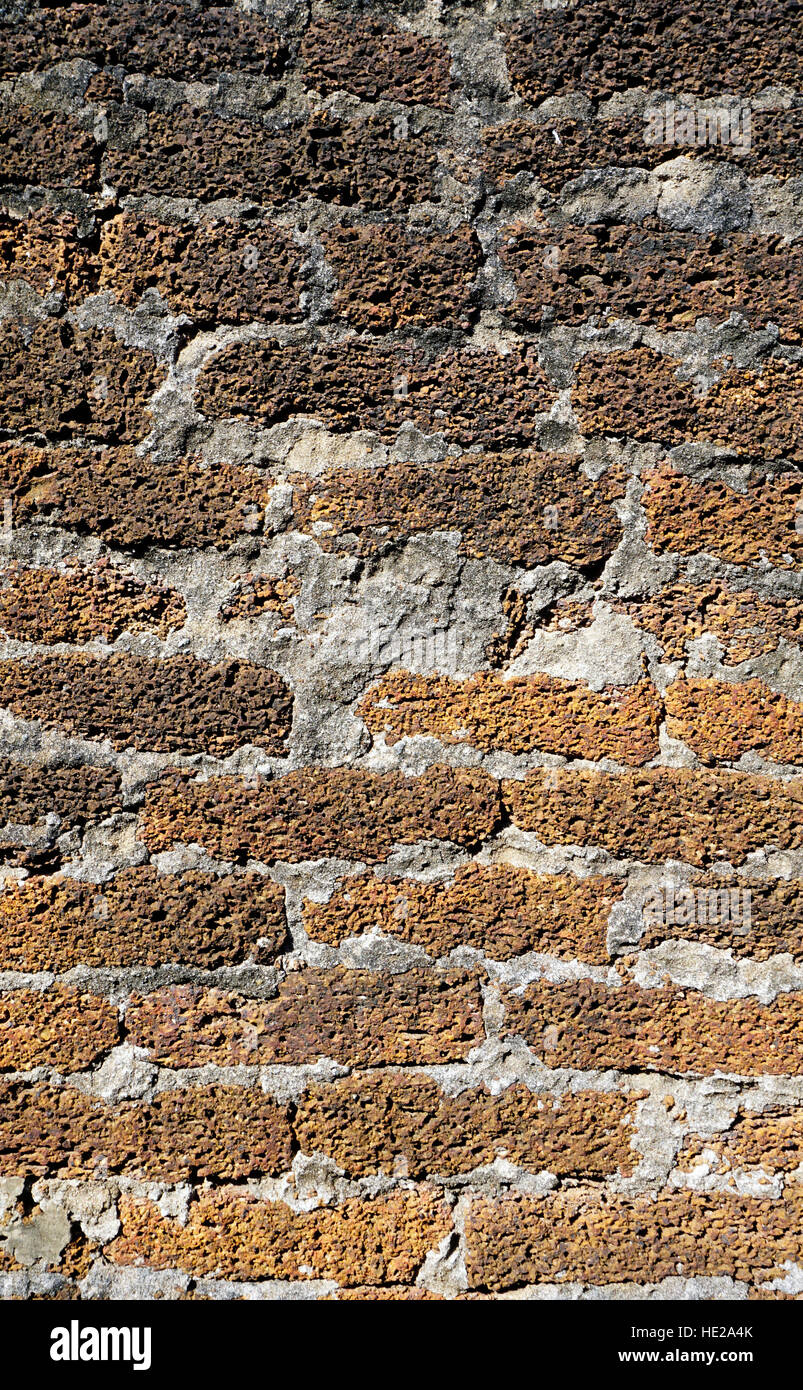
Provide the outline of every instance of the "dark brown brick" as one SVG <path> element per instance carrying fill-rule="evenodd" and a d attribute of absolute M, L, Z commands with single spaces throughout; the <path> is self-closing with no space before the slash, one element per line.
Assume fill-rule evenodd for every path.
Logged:
<path fill-rule="evenodd" d="M 35 430 L 50 435 L 78 434 L 92 439 L 135 441 L 147 434 L 150 427 L 148 399 L 163 382 L 167 372 L 148 351 L 125 346 L 110 332 L 94 328 L 83 332 L 63 323 L 50 321 L 35 326 L 28 342 L 15 325 L 5 325 L 0 336 L 0 380 L 6 401 L 0 412 L 0 428 L 19 431 Z"/>
<path fill-rule="evenodd" d="M 592 317 L 626 317 L 667 329 L 691 328 L 699 316 L 723 318 L 738 310 L 757 329 L 772 321 L 779 326 L 782 338 L 798 343 L 803 329 L 803 252 L 798 245 L 772 236 L 736 233 L 720 238 L 605 224 L 560 229 L 519 224 L 504 229 L 499 258 L 513 276 L 518 294 L 508 313 L 521 322 L 538 325 L 546 309 L 555 322 L 576 324 Z"/>
<path fill-rule="evenodd" d="M 119 1028 L 116 1009 L 97 996 L 72 989 L 57 987 L 44 991 L 17 990 L 0 995 L 0 1069 L 16 1071 L 43 1065 L 53 1066 L 64 1072 L 87 1067 L 118 1042 Z"/>
<path fill-rule="evenodd" d="M 482 1000 L 478 974 L 462 970 L 435 972 L 418 968 L 394 975 L 339 968 L 328 971 L 306 969 L 288 974 L 278 987 L 278 995 L 268 1001 L 191 985 L 171 987 L 132 1001 L 126 1016 L 129 1041 L 147 1049 L 153 1060 L 175 1066 L 231 1065 L 283 1063 L 295 1065 L 317 1062 L 320 1057 L 329 1057 L 348 1066 L 425 1065 L 459 1060 L 483 1039 Z"/>
<path fill-rule="evenodd" d="M 169 226 L 126 212 L 105 223 L 101 234 L 99 289 L 110 290 L 125 307 L 134 307 L 146 289 L 157 289 L 175 313 L 183 313 L 197 321 L 241 323 L 260 319 L 293 321 L 300 318 L 301 267 L 307 252 L 294 244 L 291 233 L 271 224 L 251 224 L 224 219 L 201 225 Z"/>
<path fill-rule="evenodd" d="M 140 830 L 152 852 L 173 848 L 176 842 L 197 842 L 226 859 L 299 860 L 341 855 L 374 863 L 386 859 L 395 843 L 413 843 L 422 838 L 447 839 L 467 847 L 479 844 L 492 830 L 498 819 L 498 786 L 485 772 L 434 765 L 420 777 L 410 779 L 397 772 L 379 774 L 344 768 L 301 769 L 269 782 L 258 779 L 251 788 L 236 778 L 219 778 L 197 783 L 182 775 L 166 777 L 148 788 Z"/>
<path fill-rule="evenodd" d="M 302 346 L 283 346 L 274 340 L 258 344 L 233 344 L 216 355 L 200 374 L 196 402 L 207 417 L 250 417 L 268 426 L 298 415 L 314 416 L 333 430 L 376 430 L 385 437 L 393 437 L 404 420 L 427 433 L 442 433 L 461 443 L 505 444 L 532 440 L 539 415 L 548 411 L 556 398 L 531 346 L 521 345 L 504 357 L 491 350 L 450 350 L 429 363 L 419 352 L 369 345 L 354 339 L 335 345 L 323 345 L 313 352 Z"/>
<path fill-rule="evenodd" d="M 732 683 L 703 678 L 694 680 L 679 680 L 668 688 L 665 698 L 667 734 L 687 743 L 703 762 L 736 761 L 746 752 L 755 751 L 763 757 L 785 763 L 803 763 L 803 705 L 772 690 L 760 680 Z"/>
<path fill-rule="evenodd" d="M 399 539 L 433 529 L 461 532 L 461 551 L 475 559 L 490 558 L 504 563 L 536 565 L 559 559 L 579 567 L 595 565 L 612 553 L 622 537 L 619 521 L 610 503 L 624 493 L 625 478 L 613 469 L 592 483 L 572 457 L 528 451 L 502 454 L 469 454 L 427 467 L 411 464 L 389 464 L 378 470 L 338 470 L 316 477 L 293 475 L 295 523 L 298 529 L 313 534 L 322 549 L 342 549 L 362 555 L 373 555 Z M 319 534 L 318 522 L 328 528 Z"/>
<path fill-rule="evenodd" d="M 762 1004 L 751 998 L 721 1002 L 690 991 L 671 988 L 645 989 L 628 984 L 614 990 L 587 979 L 559 985 L 538 981 L 519 993 L 506 993 L 505 1035 L 522 1037 L 552 1067 L 568 1066 L 583 1069 L 634 1068 L 705 1075 L 718 1071 L 749 1075 L 800 1074 L 803 1070 L 803 1045 L 801 1041 L 803 993 L 781 994 L 770 1004 Z"/>
<path fill-rule="evenodd" d="M 570 5 L 537 11 L 504 28 L 507 61 L 515 90 L 529 101 L 538 101 L 560 92 L 582 91 L 600 99 L 636 86 L 709 96 L 720 91 L 750 94 L 777 84 L 801 87 L 803 76 L 800 54 L 803 37 L 803 13 L 797 0 L 769 0 L 762 4 L 729 4 L 721 0 L 707 6 L 668 9 L 660 0 L 638 0 L 624 11 L 613 3 L 577 0 Z"/>
<path fill-rule="evenodd" d="M 427 134 L 406 138 L 396 133 L 395 118 L 385 115 L 360 116 L 348 123 L 329 113 L 320 113 L 305 121 L 272 129 L 237 118 L 226 120 L 187 110 L 167 114 L 151 113 L 146 131 L 132 149 L 107 147 L 102 163 L 103 178 L 117 189 L 118 195 L 152 193 L 212 200 L 225 197 L 271 204 L 309 196 L 348 206 L 360 203 L 367 208 L 393 208 L 435 197 L 436 148 Z"/>
<path fill-rule="evenodd" d="M 490 1164 L 498 1157 L 534 1172 L 605 1177 L 617 1171 L 631 1172 L 635 1155 L 631 1149 L 633 1101 L 621 1095 L 596 1092 L 573 1093 L 559 1098 L 533 1093 L 519 1082 L 494 1096 L 483 1088 L 447 1098 L 428 1077 L 379 1072 L 354 1075 L 330 1085 L 311 1086 L 299 1102 L 293 1127 L 303 1153 L 323 1153 L 350 1175 L 363 1176 L 381 1172 L 419 1178 L 427 1174 L 452 1175 Z"/>
<path fill-rule="evenodd" d="M 122 654 L 101 658 L 81 653 L 68 656 L 38 655 L 34 661 L 0 660 L 0 705 L 25 719 L 40 719 L 45 727 L 57 728 L 68 735 L 109 740 L 117 750 L 133 746 L 158 752 L 207 752 L 223 757 L 249 742 L 281 756 L 292 719 L 292 695 L 275 671 L 231 659 L 212 665 L 186 655 L 151 659 Z"/>
<path fill-rule="evenodd" d="M 653 634 L 660 642 L 665 659 L 685 659 L 687 643 L 699 639 L 705 634 L 713 634 L 722 645 L 724 663 L 735 664 L 776 651 L 781 641 L 798 645 L 803 624 L 803 601 L 791 595 L 781 593 L 762 596 L 715 579 L 704 585 L 693 585 L 681 580 L 647 599 L 613 602 L 614 610 L 627 613 L 638 627 Z M 688 479 L 673 473 L 681 498 Z M 756 543 L 767 540 L 767 534 L 756 536 Z M 705 527 L 706 545 L 710 530 Z M 700 490 L 706 497 L 706 488 Z"/>
<path fill-rule="evenodd" d="M 695 876 L 687 885 L 674 887 L 671 902 L 664 888 L 659 899 L 647 905 L 647 925 L 638 945 L 643 950 L 654 947 L 664 940 L 683 939 L 728 950 L 735 956 L 764 961 L 779 953 L 791 954 L 796 961 L 803 959 L 803 884 L 798 880 L 759 880 L 729 876 L 725 878 L 717 876 Z"/>
<path fill-rule="evenodd" d="M 0 1085 L 0 1162 L 4 1171 L 75 1179 L 120 1174 L 130 1177 L 179 1182 L 188 1178 L 230 1180 L 265 1174 L 279 1174 L 289 1167 L 292 1157 L 291 1133 L 285 1109 L 256 1090 L 237 1087 L 210 1086 L 159 1093 L 150 1104 L 119 1103 L 113 1108 L 69 1087 L 58 1088 L 41 1083 L 30 1086 L 8 1081 Z"/>
<path fill-rule="evenodd" d="M 455 85 L 450 78 L 450 53 L 443 43 L 369 19 L 341 21 L 317 20 L 306 30 L 300 48 L 305 84 L 324 96 L 339 90 L 351 92 L 362 99 L 426 104 L 449 108 L 449 93 Z"/>
<path fill-rule="evenodd" d="M 108 543 L 127 549 L 156 545 L 184 548 L 212 545 L 221 548 L 246 535 L 260 533 L 272 480 L 248 469 L 220 463 L 206 469 L 185 458 L 161 465 L 127 447 L 100 450 L 59 448 L 45 449 L 32 445 L 0 444 L 0 485 L 13 505 L 13 523 L 48 522 L 98 536 Z"/>
<path fill-rule="evenodd" d="M 624 1282 L 656 1282 L 670 1277 L 715 1276 L 760 1283 L 787 1275 L 786 1262 L 800 1260 L 803 1199 L 799 1185 L 790 1182 L 782 1201 L 684 1191 L 632 1197 L 602 1192 L 596 1187 L 580 1187 L 538 1199 L 516 1194 L 497 1199 L 477 1198 L 467 1217 L 467 1266 L 469 1287 L 496 1290 L 533 1283 L 574 1281 L 596 1285 Z"/>
<path fill-rule="evenodd" d="M 333 297 L 334 310 L 359 328 L 374 332 L 405 327 L 424 327 L 437 324 L 467 330 L 476 316 L 471 290 L 480 265 L 480 247 L 474 232 L 467 226 L 445 235 L 421 235 L 392 224 L 380 226 L 336 227 L 323 234 L 327 259 L 337 275 L 338 287 Z"/>
<path fill-rule="evenodd" d="M 473 863 L 456 868 L 453 883 L 410 880 L 379 880 L 370 875 L 347 878 L 326 904 L 305 899 L 302 919 L 311 939 L 337 946 L 347 938 L 359 936 L 377 927 L 385 934 L 424 948 L 433 957 L 444 956 L 465 945 L 483 951 L 492 959 L 502 960 L 533 951 L 599 964 L 607 964 L 606 933 L 608 915 L 624 888 L 617 880 L 598 877 L 580 880 L 567 875 L 538 875 L 526 869 L 502 863 L 486 867 Z"/>
<path fill-rule="evenodd" d="M 94 289 L 97 276 L 96 259 L 87 242 L 78 237 L 78 219 L 70 213 L 58 213 L 46 205 L 40 209 L 31 211 L 24 217 L 14 217 L 0 210 L 0 281 L 24 280 L 43 296 L 56 291 L 78 301 Z"/>
<path fill-rule="evenodd" d="M 112 643 L 121 632 L 154 631 L 163 637 L 172 629 L 183 627 L 186 620 L 184 601 L 175 590 L 149 585 L 127 572 L 113 567 L 106 561 L 100 561 L 92 567 L 67 562 L 62 569 L 28 569 L 13 563 L 0 577 L 0 631 L 17 640 L 48 643 L 63 642 L 84 643 L 96 639 Z"/>
<path fill-rule="evenodd" d="M 62 972 L 77 966 L 102 967 L 158 966 L 171 963 L 211 969 L 253 960 L 266 964 L 289 945 L 282 887 L 258 874 L 222 877 L 198 871 L 177 875 L 160 875 L 152 865 L 122 869 L 113 879 L 98 886 L 65 878 L 31 878 L 0 893 L 0 959 L 3 969 Z"/>
<path fill-rule="evenodd" d="M 740 1108 L 726 1134 L 701 1138 L 696 1135 L 688 1135 L 677 1158 L 677 1167 L 682 1171 L 690 1171 L 703 1163 L 716 1175 L 727 1176 L 735 1170 L 758 1168 L 767 1174 L 792 1173 L 803 1164 L 803 1113 L 799 1110 L 777 1113 L 752 1113 Z"/>
<path fill-rule="evenodd" d="M 0 101 L 0 186 L 13 184 L 52 187 L 73 187 L 88 191 L 98 188 L 101 149 L 92 135 L 73 117 L 64 113 L 30 108 L 24 105 L 12 106 Z"/>
<path fill-rule="evenodd" d="M 703 551 L 741 565 L 754 563 L 766 556 L 773 564 L 786 568 L 800 568 L 803 562 L 803 472 L 786 472 L 771 477 L 750 479 L 745 492 L 737 491 L 722 480 L 699 483 L 664 464 L 645 475 L 644 505 L 648 518 L 647 540 L 659 551 L 671 550 L 687 554 Z"/>
<path fill-rule="evenodd" d="M 785 458 L 803 462 L 800 440 L 803 423 L 803 370 L 798 364 L 775 359 L 765 362 L 761 370 L 731 370 L 702 396 L 698 395 L 693 381 L 678 379 L 678 363 L 642 347 L 619 353 L 592 353 L 583 358 L 577 369 L 573 403 L 582 431 L 588 436 L 613 434 L 676 445 L 688 440 L 714 444 L 752 457 Z"/>
<path fill-rule="evenodd" d="M 433 736 L 445 744 L 467 743 L 485 751 L 501 749 L 516 753 L 542 751 L 596 760 L 605 756 L 636 767 L 659 753 L 658 731 L 662 716 L 662 703 L 652 682 L 645 678 L 632 686 L 596 692 L 583 683 L 542 675 L 505 679 L 494 672 L 480 672 L 463 682 L 442 675 L 424 676 L 394 670 L 368 692 L 355 710 L 373 735 L 382 735 L 388 744 L 417 735 Z"/>
<path fill-rule="evenodd" d="M 522 782 L 507 781 L 502 784 L 504 802 L 518 827 L 535 832 L 545 844 L 595 844 L 618 857 L 634 857 L 651 863 L 676 858 L 701 867 L 720 859 L 742 864 L 750 852 L 769 844 L 781 849 L 803 848 L 803 779 L 784 780 L 730 771 L 693 771 L 685 769 L 658 769 L 616 774 L 578 770 L 553 769 L 529 772 Z"/>
<path fill-rule="evenodd" d="M 4 824 L 36 824 L 49 815 L 58 815 L 63 831 L 112 815 L 121 809 L 119 774 L 111 769 L 91 767 L 49 767 L 14 763 L 2 759 L 0 763 L 0 816 Z"/>
<path fill-rule="evenodd" d="M 232 1279 L 333 1279 L 346 1286 L 376 1286 L 413 1281 L 428 1251 L 436 1248 L 451 1230 L 451 1211 L 436 1190 L 424 1187 L 409 1191 L 397 1191 L 371 1198 L 354 1198 L 336 1206 L 323 1206 L 307 1212 L 295 1212 L 283 1201 L 265 1201 L 239 1189 L 224 1188 L 200 1193 L 189 1209 L 186 1225 L 162 1214 L 152 1201 L 123 1197 L 120 1206 L 123 1233 L 103 1251 L 113 1262 L 124 1265 L 144 1263 L 153 1268 L 180 1268 L 192 1273 Z"/>
<path fill-rule="evenodd" d="M 229 4 L 194 6 L 178 0 L 152 0 L 148 3 L 125 0 L 111 5 L 91 3 L 35 7 L 22 20 L 6 20 L 0 29 L 0 42 L 4 50 L 2 66 L 6 72 L 38 71 L 64 61 L 83 59 L 101 67 L 121 65 L 130 72 L 145 72 L 161 77 L 196 80 L 227 70 L 274 76 L 282 71 L 288 54 L 275 32 L 260 15 L 249 15 Z"/>

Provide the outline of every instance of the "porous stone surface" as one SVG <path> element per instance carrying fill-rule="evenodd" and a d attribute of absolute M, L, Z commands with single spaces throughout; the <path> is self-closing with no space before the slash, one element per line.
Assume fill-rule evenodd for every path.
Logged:
<path fill-rule="evenodd" d="M 798 0 L 682 6 L 601 0 L 153 0 L 11 0 L 0 12 L 0 1298 L 13 1300 L 785 1300 L 803 1297 L 800 1177 L 803 1170 L 803 149 L 803 10 Z"/>

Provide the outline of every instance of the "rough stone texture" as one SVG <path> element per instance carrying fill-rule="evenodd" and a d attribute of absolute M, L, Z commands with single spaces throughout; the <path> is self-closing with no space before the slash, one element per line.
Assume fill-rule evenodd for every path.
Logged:
<path fill-rule="evenodd" d="M 759 1283 L 782 1275 L 784 1261 L 800 1259 L 800 1189 L 793 1184 L 783 1203 L 729 1195 L 681 1192 L 658 1196 L 621 1197 L 582 1187 L 540 1200 L 514 1194 L 495 1201 L 480 1197 L 472 1206 L 467 1222 L 468 1286 L 498 1289 L 522 1283 L 578 1281 L 602 1285 L 630 1278 L 643 1283 L 682 1274 L 754 1279 Z"/>
<path fill-rule="evenodd" d="M 498 790 L 493 780 L 484 772 L 436 765 L 418 778 L 407 778 L 402 773 L 376 774 L 356 769 L 304 769 L 267 782 L 257 778 L 250 788 L 232 777 L 197 783 L 186 776 L 168 777 L 148 789 L 141 819 L 143 839 L 152 851 L 169 850 L 178 842 L 197 842 L 225 859 L 300 860 L 338 854 L 373 862 L 386 859 L 394 844 L 411 844 L 422 838 L 451 840 L 458 844 L 476 845 L 492 831 L 499 814 Z"/>
<path fill-rule="evenodd" d="M 91 568 L 68 564 L 62 569 L 28 569 L 12 564 L 2 577 L 0 592 L 0 631 L 14 639 L 47 643 L 66 642 L 81 644 L 97 639 L 110 643 L 122 632 L 155 631 L 161 636 L 184 625 L 186 612 L 183 600 L 176 591 L 148 585 L 123 571 L 113 568 L 105 561 Z"/>
<path fill-rule="evenodd" d="M 693 381 L 678 379 L 677 364 L 644 348 L 613 354 L 588 354 L 579 365 L 573 400 L 581 428 L 586 435 L 623 434 L 673 445 L 689 440 L 708 443 L 760 459 L 786 458 L 798 462 L 803 460 L 800 443 L 803 403 L 800 365 L 776 359 L 767 360 L 761 370 L 729 371 L 702 396 L 697 395 Z"/>
<path fill-rule="evenodd" d="M 108 739 L 117 750 L 133 746 L 159 752 L 206 751 L 222 757 L 249 742 L 281 756 L 292 719 L 292 695 L 276 672 L 233 660 L 210 666 L 191 656 L 176 656 L 154 661 L 122 654 L 104 658 L 83 654 L 62 656 L 40 655 L 33 661 L 0 661 L 0 707 L 11 710 L 21 718 L 41 720 L 44 726 L 89 739 Z"/>
<path fill-rule="evenodd" d="M 736 564 L 751 564 L 765 557 L 780 568 L 799 568 L 803 560 L 803 529 L 797 524 L 803 505 L 803 472 L 787 472 L 764 478 L 751 478 L 744 492 L 737 491 L 724 480 L 717 479 L 702 484 L 666 466 L 647 472 L 644 503 L 649 522 L 647 538 L 659 551 L 672 550 L 688 554 L 697 552 L 703 546 L 704 550 Z"/>
<path fill-rule="evenodd" d="M 393 116 L 373 114 L 346 121 L 324 110 L 308 118 L 273 127 L 238 118 L 222 119 L 184 111 L 168 115 L 155 112 L 148 117 L 146 130 L 131 148 L 108 146 L 101 165 L 102 178 L 113 186 L 120 197 L 127 194 L 176 194 L 208 200 L 229 196 L 273 205 L 308 196 L 348 206 L 358 202 L 372 209 L 398 208 L 435 195 L 436 150 L 429 140 L 398 136 Z"/>
<path fill-rule="evenodd" d="M 712 90 L 754 92 L 776 84 L 801 85 L 800 43 L 803 27 L 799 4 L 773 0 L 759 6 L 714 4 L 707 10 L 667 10 L 660 0 L 638 0 L 624 11 L 610 4 L 579 0 L 570 6 L 543 9 L 505 28 L 505 49 L 514 87 L 529 100 L 538 101 L 558 92 L 580 90 L 601 99 L 635 85 L 711 95 Z"/>
<path fill-rule="evenodd" d="M 462 683 L 446 677 L 422 677 L 400 670 L 371 689 L 356 710 L 373 734 L 383 734 L 388 743 L 419 734 L 435 735 L 444 743 L 466 742 L 484 750 L 503 749 L 518 753 L 536 750 L 585 758 L 609 757 L 626 764 L 641 765 L 657 754 L 661 703 L 653 685 L 645 679 L 634 686 L 599 694 L 580 684 L 544 676 L 503 680 L 493 672 L 482 672 Z"/>
<path fill-rule="evenodd" d="M 141 456 L 128 447 L 99 450 L 59 448 L 45 449 L 32 445 L 0 444 L 0 485 L 12 502 L 15 525 L 31 521 L 50 522 L 100 537 L 109 544 L 132 549 L 154 544 L 182 548 L 216 546 L 221 548 L 242 537 L 257 534 L 262 529 L 270 482 L 255 472 L 223 463 L 205 469 L 193 460 L 181 458 L 159 467 L 148 454 Z"/>
<path fill-rule="evenodd" d="M 356 328 L 374 332 L 436 324 L 468 330 L 475 316 L 471 292 L 480 264 L 479 244 L 474 234 L 465 225 L 447 236 L 411 237 L 402 227 L 394 226 L 336 227 L 323 237 L 326 254 L 339 282 L 333 300 L 334 309 Z"/>
<path fill-rule="evenodd" d="M 493 959 L 504 960 L 533 950 L 568 959 L 578 958 L 593 964 L 604 964 L 608 958 L 605 942 L 606 920 L 623 887 L 614 880 L 598 878 L 579 881 L 567 876 L 537 874 L 506 864 L 487 867 L 471 864 L 456 869 L 453 883 L 424 883 L 406 880 L 382 881 L 368 875 L 349 879 L 325 905 L 305 900 L 303 925 L 314 940 L 335 945 L 379 927 L 385 934 L 424 948 L 433 957 L 444 956 L 459 946 L 472 946 Z"/>
<path fill-rule="evenodd" d="M 769 844 L 785 850 L 803 847 L 801 824 L 803 780 L 778 781 L 770 777 L 727 771 L 712 772 L 659 768 L 614 776 L 596 771 L 555 769 L 530 772 L 522 781 L 505 781 L 502 796 L 515 824 L 538 835 L 546 844 L 594 844 L 614 855 L 655 862 L 676 858 L 701 867 L 720 858 L 742 864 L 750 852 Z"/>
<path fill-rule="evenodd" d="M 577 324 L 611 315 L 666 329 L 692 329 L 698 317 L 726 318 L 734 311 L 744 315 L 756 329 L 770 321 L 778 325 L 784 340 L 799 342 L 803 325 L 803 257 L 800 246 L 777 238 L 738 233 L 719 238 L 679 232 L 600 224 L 557 230 L 549 226 L 512 225 L 501 231 L 500 259 L 515 279 L 517 295 L 509 313 L 518 320 L 539 326 L 545 310 L 559 323 Z"/>
<path fill-rule="evenodd" d="M 299 297 L 304 253 L 283 228 L 221 220 L 198 226 L 170 226 L 124 213 L 104 225 L 100 242 L 98 289 L 111 291 L 127 308 L 133 308 L 146 290 L 156 290 L 175 313 L 182 313 L 197 321 L 241 323 L 260 319 L 293 321 L 300 317 Z"/>
<path fill-rule="evenodd" d="M 751 1000 L 719 1001 L 703 998 L 697 992 L 668 989 L 644 989 L 628 984 L 614 990 L 587 980 L 563 985 L 540 983 L 529 985 L 521 994 L 507 994 L 505 1032 L 524 1037 L 533 1049 L 552 1065 L 582 1068 L 637 1067 L 641 1069 L 708 1074 L 718 1070 L 738 1074 L 800 1074 L 803 1069 L 801 1030 L 802 994 L 783 994 L 768 1006 Z"/>
<path fill-rule="evenodd" d="M 318 21 L 309 26 L 303 38 L 300 51 L 305 84 L 323 96 L 341 90 L 350 92 L 364 100 L 380 100 L 448 107 L 451 87 L 449 51 L 444 44 L 389 27 L 384 23 L 369 19 L 365 21 Z"/>
<path fill-rule="evenodd" d="M 6 325 L 0 336 L 0 373 L 4 402 L 0 412 L 0 427 L 7 430 L 36 430 L 58 438 L 76 434 L 99 440 L 135 441 L 147 435 L 150 425 L 149 398 L 163 382 L 166 373 L 150 352 L 127 347 L 110 332 L 93 328 L 81 333 L 66 323 L 49 322 L 35 327 L 28 342 L 15 325 Z"/>
<path fill-rule="evenodd" d="M 269 426 L 299 415 L 313 416 L 334 431 L 374 429 L 385 437 L 394 437 L 403 421 L 426 433 L 441 433 L 461 444 L 503 445 L 533 440 L 538 415 L 548 412 L 556 397 L 531 348 L 523 346 L 504 357 L 493 351 L 451 350 L 429 362 L 420 354 L 349 340 L 337 346 L 322 346 L 315 351 L 273 342 L 256 346 L 236 344 L 218 354 L 200 376 L 197 406 L 208 418 L 249 417 Z"/>
<path fill-rule="evenodd" d="M 6 1082 L 0 1086 L 0 1156 L 5 1165 L 43 1176 L 74 1178 L 113 1173 L 178 1182 L 193 1176 L 226 1180 L 285 1171 L 292 1159 L 291 1134 L 285 1109 L 258 1092 L 217 1086 L 162 1092 L 149 1105 L 124 1102 L 115 1108 L 68 1087 L 58 1089 L 42 1084 L 31 1086 Z"/>
<path fill-rule="evenodd" d="M 717 580 L 697 586 L 682 581 L 669 586 L 654 597 L 614 603 L 616 610 L 628 614 L 639 628 L 653 634 L 660 643 L 666 660 L 684 659 L 688 643 L 699 640 L 704 634 L 712 634 L 722 646 L 724 664 L 735 664 L 776 651 L 781 641 L 798 644 L 803 623 L 803 600 L 788 594 L 761 596 L 753 590 Z M 674 475 L 680 494 L 687 479 Z M 756 538 L 762 550 L 766 549 L 766 535 Z M 740 553 L 744 556 L 746 541 Z"/>
<path fill-rule="evenodd" d="M 433 3 L 418 0 L 8 0 L 0 21 L 0 1298 L 74 1301 L 800 1299 L 803 790 L 803 605 L 801 0 L 668 7 L 662 0 Z"/>
<path fill-rule="evenodd" d="M 704 762 L 735 761 L 748 750 L 755 750 L 765 757 L 781 762 L 800 764 L 803 760 L 803 705 L 772 691 L 760 680 L 732 684 L 706 679 L 677 681 L 666 693 L 667 733 L 686 742 Z"/>
<path fill-rule="evenodd" d="M 158 966 L 169 962 L 213 969 L 250 960 L 268 962 L 289 944 L 282 888 L 274 882 L 253 873 L 232 877 L 193 871 L 180 875 L 159 875 L 152 865 L 122 869 L 112 880 L 99 886 L 62 877 L 36 878 L 0 892 L 0 947 L 4 968 L 25 971 L 63 971 L 81 965 L 95 967 Z"/>
<path fill-rule="evenodd" d="M 313 533 L 321 546 L 371 556 L 399 539 L 431 529 L 460 530 L 462 552 L 472 557 L 533 566 L 559 559 L 579 567 L 595 565 L 612 553 L 622 534 L 611 502 L 624 492 L 625 480 L 613 470 L 594 483 L 579 471 L 575 458 L 529 451 L 492 455 L 465 455 L 428 467 L 396 463 L 378 472 L 363 469 L 329 472 L 318 478 L 294 476 L 294 513 L 298 528 Z"/>
<path fill-rule="evenodd" d="M 154 1060 L 182 1066 L 212 1062 L 223 1065 L 272 1062 L 297 1065 L 328 1057 L 349 1066 L 373 1066 L 391 1063 L 420 1065 L 457 1060 L 479 1042 L 482 1032 L 479 978 L 465 971 L 430 972 L 416 969 L 394 976 L 340 969 L 330 972 L 311 970 L 290 974 L 279 987 L 277 998 L 265 1001 L 189 986 L 177 986 L 134 1002 L 127 1015 L 129 1035 L 135 1046 L 146 1047 Z"/>
<path fill-rule="evenodd" d="M 414 1192 L 396 1192 L 369 1200 L 351 1199 L 338 1206 L 297 1213 L 280 1201 L 266 1201 L 226 1188 L 200 1195 L 191 1205 L 186 1225 L 160 1214 L 154 1203 L 123 1198 L 121 1202 L 123 1233 L 107 1247 L 110 1258 L 123 1265 L 146 1260 L 153 1269 L 179 1267 L 197 1275 L 213 1273 L 229 1279 L 333 1278 L 344 1285 L 385 1284 L 414 1278 L 428 1250 L 436 1247 L 451 1228 L 449 1209 L 435 1190 L 423 1187 Z"/>
<path fill-rule="evenodd" d="M 117 1042 L 119 1029 L 116 1010 L 100 997 L 73 989 L 55 987 L 43 993 L 23 990 L 0 994 L 0 1069 L 14 1071 L 42 1065 L 57 1066 L 69 1071 L 87 1067 Z"/>
<path fill-rule="evenodd" d="M 623 1096 L 590 1092 L 562 1097 L 560 1102 L 534 1094 L 518 1083 L 494 1098 L 485 1089 L 446 1099 L 429 1079 L 382 1073 L 376 1076 L 358 1074 L 329 1086 L 316 1086 L 301 1100 L 294 1125 L 303 1152 L 326 1154 L 348 1173 L 362 1174 L 403 1172 L 412 1177 L 459 1173 L 492 1163 L 498 1157 L 534 1172 L 605 1177 L 616 1171 L 630 1172 L 635 1156 L 630 1148 L 632 1102 Z"/>

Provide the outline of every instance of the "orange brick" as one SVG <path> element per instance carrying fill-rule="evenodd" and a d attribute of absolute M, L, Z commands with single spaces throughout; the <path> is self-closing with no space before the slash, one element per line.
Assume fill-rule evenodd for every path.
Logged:
<path fill-rule="evenodd" d="M 647 473 L 644 503 L 649 523 L 646 540 L 659 551 L 676 551 L 682 554 L 694 554 L 702 550 L 739 565 L 753 564 L 765 556 L 774 564 L 786 568 L 800 568 L 803 563 L 803 530 L 799 521 L 803 511 L 803 472 L 789 472 L 751 480 L 745 493 L 738 492 L 723 481 L 700 483 L 664 465 Z"/>
<path fill-rule="evenodd" d="M 667 731 L 669 736 L 685 741 L 704 762 L 736 761 L 746 752 L 752 750 L 767 758 L 784 763 L 803 763 L 803 706 L 772 690 L 759 679 L 733 684 L 710 679 L 678 680 L 666 692 Z"/>
<path fill-rule="evenodd" d="M 41 992 L 25 990 L 13 991 L 0 995 L 0 1067 L 9 1070 L 21 1070 L 33 1066 L 50 1065 L 66 1072 L 88 1066 L 118 1041 L 119 1030 L 116 1010 L 100 997 L 72 989 L 57 987 Z"/>

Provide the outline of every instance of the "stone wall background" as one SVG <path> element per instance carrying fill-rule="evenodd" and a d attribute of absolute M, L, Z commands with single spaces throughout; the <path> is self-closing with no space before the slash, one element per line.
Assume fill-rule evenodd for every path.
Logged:
<path fill-rule="evenodd" d="M 267 1 L 213 6 L 160 2 L 0 5 L 0 481 L 5 523 L 0 542 L 0 860 L 0 1293 L 7 1298 L 789 1298 L 803 1291 L 801 857 L 803 197 L 800 4 L 388 4 Z"/>

